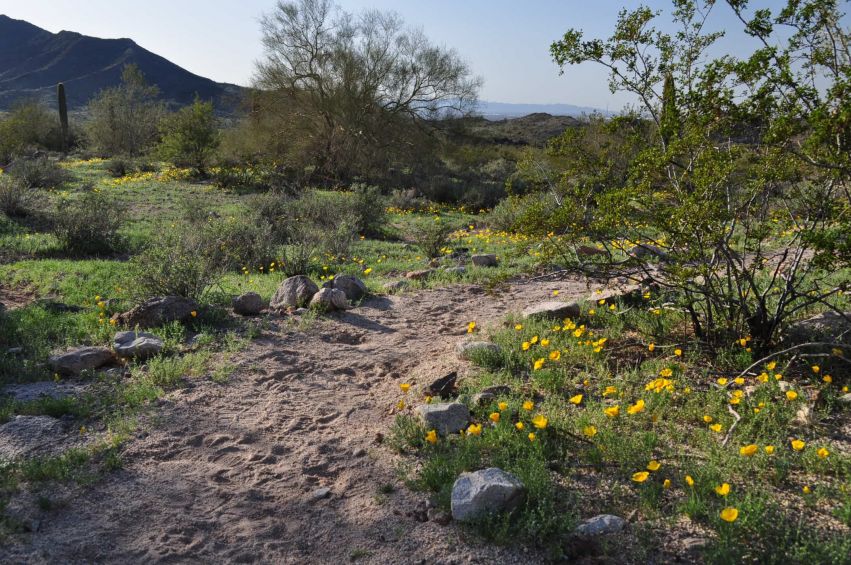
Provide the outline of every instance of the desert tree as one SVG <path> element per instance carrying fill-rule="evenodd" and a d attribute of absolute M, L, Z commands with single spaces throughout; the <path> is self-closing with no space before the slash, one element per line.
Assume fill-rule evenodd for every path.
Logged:
<path fill-rule="evenodd" d="M 161 121 L 160 128 L 162 137 L 159 147 L 159 153 L 163 158 L 180 166 L 186 165 L 192 167 L 198 176 L 204 176 L 208 165 L 220 142 L 220 133 L 212 102 L 203 102 L 197 97 L 191 106 L 184 107 Z"/>
<path fill-rule="evenodd" d="M 280 1 L 273 12 L 263 17 L 262 26 L 265 56 L 256 68 L 256 86 L 266 94 L 267 105 L 281 116 L 279 135 L 292 138 L 291 148 L 320 174 L 335 178 L 364 174 L 387 167 L 395 156 L 416 151 L 417 126 L 442 115 L 467 111 L 473 107 L 480 81 L 472 76 L 469 68 L 455 52 L 432 44 L 420 30 L 411 29 L 394 13 L 371 10 L 356 15 L 343 12 L 329 0 L 300 0 L 293 2 Z"/>
<path fill-rule="evenodd" d="M 836 309 L 836 299 L 848 285 L 831 277 L 837 268 L 848 263 L 849 163 L 849 32 L 843 28 L 836 0 L 791 0 L 781 10 L 751 10 L 745 0 L 713 1 L 674 0 L 672 14 L 677 31 L 668 34 L 653 25 L 661 14 L 646 7 L 621 11 L 613 33 L 608 39 L 585 39 L 580 30 L 570 30 L 550 47 L 552 56 L 561 69 L 588 62 L 608 69 L 610 90 L 631 93 L 637 102 L 636 116 L 651 127 L 650 135 L 630 158 L 622 182 L 598 185 L 579 213 L 575 199 L 562 198 L 556 208 L 542 212 L 531 226 L 544 233 L 555 233 L 553 249 L 577 268 L 596 274 L 630 273 L 636 279 L 669 292 L 691 319 L 695 334 L 710 345 L 750 334 L 757 352 L 771 347 L 783 326 L 815 305 Z M 744 31 L 761 42 L 761 47 L 742 56 L 710 57 L 709 50 L 724 33 L 706 31 L 711 13 L 721 9 L 732 10 L 741 20 Z M 600 243 L 608 252 L 607 257 L 581 258 L 575 250 L 589 239 Z M 581 168 L 569 176 L 582 176 Z"/>
<path fill-rule="evenodd" d="M 120 85 L 103 90 L 88 105 L 89 120 L 86 125 L 86 131 L 89 142 L 94 150 L 109 155 L 119 155 L 138 156 L 150 149 L 159 138 L 159 122 L 165 114 L 165 107 L 157 98 L 160 90 L 154 85 L 149 85 L 144 76 L 137 66 L 131 64 L 124 67 Z"/>

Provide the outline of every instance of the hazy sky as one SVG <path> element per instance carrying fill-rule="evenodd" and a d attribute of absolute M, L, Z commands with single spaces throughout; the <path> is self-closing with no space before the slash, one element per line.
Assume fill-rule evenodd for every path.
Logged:
<path fill-rule="evenodd" d="M 485 82 L 480 97 L 484 100 L 521 103 L 565 103 L 617 110 L 629 99 L 609 93 L 605 72 L 590 65 L 570 68 L 561 76 L 549 57 L 548 46 L 570 27 L 583 29 L 588 37 L 605 37 L 612 29 L 618 12 L 622 7 L 635 8 L 640 2 L 617 0 L 337 0 L 346 11 L 356 12 L 368 7 L 397 11 L 409 25 L 421 27 L 434 42 L 456 49 Z M 0 0 L 0 13 L 27 21 L 53 32 L 67 30 L 108 38 L 129 37 L 145 48 L 167 58 L 194 73 L 220 81 L 247 85 L 251 79 L 254 62 L 262 56 L 258 19 L 273 8 L 276 0 Z M 726 5 L 718 5 L 712 16 L 712 28 L 738 29 L 735 19 Z M 745 39 L 741 34 L 730 34 L 722 49 L 737 50 Z M 650 0 L 645 3 L 653 7 L 669 9 L 670 1 Z M 768 6 L 786 4 L 777 0 L 754 0 L 754 4 Z"/>

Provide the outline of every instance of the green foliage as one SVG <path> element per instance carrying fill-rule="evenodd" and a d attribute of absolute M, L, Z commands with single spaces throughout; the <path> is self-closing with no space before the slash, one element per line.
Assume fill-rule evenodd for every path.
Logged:
<path fill-rule="evenodd" d="M 58 148 L 60 133 L 55 117 L 46 107 L 37 102 L 22 102 L 13 106 L 8 114 L 0 118 L 0 166 L 10 163 L 17 157 L 24 155 L 29 151 L 35 149 L 49 149 Z"/>
<path fill-rule="evenodd" d="M 53 214 L 54 233 L 68 253 L 80 255 L 103 254 L 112 253 L 121 249 L 123 242 L 119 232 L 126 217 L 126 210 L 125 206 L 103 193 L 94 190 L 90 187 L 84 187 L 84 191 L 76 198 L 63 201 L 59 203 Z"/>
<path fill-rule="evenodd" d="M 159 123 L 165 113 L 164 105 L 156 100 L 158 93 L 157 87 L 148 85 L 141 71 L 134 65 L 126 65 L 123 71 L 121 85 L 102 91 L 88 106 L 89 119 L 86 124 L 86 131 L 89 142 L 94 151 L 108 155 L 120 155 L 139 156 L 152 147 L 159 137 Z"/>
<path fill-rule="evenodd" d="M 37 157 L 35 158 L 19 158 L 12 162 L 8 169 L 7 173 L 12 176 L 20 180 L 24 185 L 35 188 L 57 188 L 69 180 L 69 176 L 67 172 L 54 161 L 46 157 Z"/>
<path fill-rule="evenodd" d="M 162 138 L 159 148 L 160 155 L 165 159 L 179 166 L 192 166 L 199 176 L 204 176 L 210 161 L 220 142 L 217 120 L 214 111 L 212 102 L 202 102 L 197 96 L 193 104 L 180 110 L 161 122 L 160 126 Z"/>
<path fill-rule="evenodd" d="M 10 217 L 20 217 L 25 216 L 32 211 L 39 199 L 38 190 L 9 175 L 0 174 L 0 211 Z"/>
<path fill-rule="evenodd" d="M 435 258 L 442 255 L 442 251 L 447 245 L 449 241 L 449 235 L 454 229 L 453 225 L 439 216 L 432 218 L 423 218 L 411 224 L 411 231 L 407 234 L 410 238 L 426 257 L 431 258 Z"/>

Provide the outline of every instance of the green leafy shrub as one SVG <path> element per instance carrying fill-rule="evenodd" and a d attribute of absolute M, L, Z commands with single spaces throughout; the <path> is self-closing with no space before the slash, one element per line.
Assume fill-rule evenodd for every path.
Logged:
<path fill-rule="evenodd" d="M 424 255 L 430 258 L 435 258 L 441 255 L 441 250 L 447 246 L 448 242 L 448 236 L 454 229 L 452 225 L 439 217 L 432 218 L 425 218 L 415 222 L 409 236 Z"/>
<path fill-rule="evenodd" d="M 381 234 L 385 226 L 387 218 L 386 207 L 386 200 L 377 186 L 371 186 L 361 183 L 352 185 L 350 199 L 351 214 L 354 218 L 354 230 L 362 235 L 373 236 Z"/>
<path fill-rule="evenodd" d="M 272 230 L 268 224 L 260 224 L 245 218 L 227 217 L 209 221 L 201 230 L 199 234 L 202 242 L 205 259 L 227 271 L 237 270 L 245 266 L 265 266 L 276 259 L 276 250 L 272 238 Z"/>
<path fill-rule="evenodd" d="M 121 249 L 122 239 L 118 232 L 126 216 L 125 207 L 101 193 L 88 189 L 77 199 L 64 201 L 57 206 L 53 219 L 55 235 L 69 253 L 86 255 L 93 254 L 111 253 Z"/>
<path fill-rule="evenodd" d="M 9 167 L 7 173 L 20 180 L 25 185 L 35 188 L 54 188 L 63 184 L 69 180 L 69 176 L 67 172 L 55 162 L 46 157 L 39 157 L 35 158 L 20 158 L 14 161 Z"/>
<path fill-rule="evenodd" d="M 181 109 L 161 122 L 160 126 L 162 137 L 159 147 L 159 153 L 165 159 L 179 166 L 191 166 L 199 176 L 205 176 L 208 164 L 220 142 L 217 120 L 214 111 L 212 102 L 202 102 L 197 96 L 192 105 Z"/>
<path fill-rule="evenodd" d="M 8 216 L 15 217 L 26 216 L 33 208 L 38 199 L 38 193 L 36 189 L 8 175 L 4 175 L 0 174 L 0 210 Z"/>
<path fill-rule="evenodd" d="M 125 157 L 117 156 L 109 160 L 106 165 L 106 168 L 112 177 L 117 178 L 123 177 L 133 172 L 136 168 L 134 163 L 132 160 Z"/>

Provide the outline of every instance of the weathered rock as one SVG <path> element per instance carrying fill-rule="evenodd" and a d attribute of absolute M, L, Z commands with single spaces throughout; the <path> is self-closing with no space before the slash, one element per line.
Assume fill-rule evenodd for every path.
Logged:
<path fill-rule="evenodd" d="M 496 255 L 492 254 L 480 254 L 478 255 L 472 255 L 471 260 L 474 266 L 483 267 L 496 267 L 498 263 Z"/>
<path fill-rule="evenodd" d="M 477 406 L 484 406 L 490 404 L 496 400 L 496 395 L 488 392 L 480 392 L 472 396 L 472 403 Z"/>
<path fill-rule="evenodd" d="M 467 271 L 466 267 L 462 266 L 457 266 L 451 267 L 446 268 L 444 272 L 451 275 L 459 276 L 463 276 Z"/>
<path fill-rule="evenodd" d="M 318 501 L 329 497 L 331 493 L 331 489 L 328 487 L 322 487 L 317 489 L 312 492 L 310 497 L 312 501 Z"/>
<path fill-rule="evenodd" d="M 384 290 L 391 292 L 399 292 L 406 289 L 410 287 L 410 283 L 406 280 L 398 280 L 389 282 L 383 285 Z"/>
<path fill-rule="evenodd" d="M 108 363 L 113 360 L 113 352 L 109 349 L 105 347 L 88 347 L 80 347 L 49 357 L 49 363 L 52 369 L 60 374 L 78 375 L 83 371 L 96 369 Z"/>
<path fill-rule="evenodd" d="M 469 360 L 473 355 L 484 352 L 499 354 L 501 350 L 498 345 L 490 342 L 480 341 L 462 341 L 457 344 L 455 349 L 458 356 L 464 360 Z"/>
<path fill-rule="evenodd" d="M 150 333 L 129 331 L 115 333 L 113 344 L 113 348 L 117 356 L 125 358 L 131 358 L 141 360 L 147 359 L 160 353 L 164 346 L 164 342 L 158 337 Z"/>
<path fill-rule="evenodd" d="M 127 312 L 113 316 L 122 326 L 145 329 L 159 326 L 176 321 L 183 322 L 190 320 L 193 312 L 197 312 L 199 308 L 197 303 L 191 299 L 174 296 L 168 296 L 149 299 L 133 308 Z"/>
<path fill-rule="evenodd" d="M 433 381 L 430 385 L 426 387 L 425 392 L 432 397 L 449 398 L 457 396 L 456 387 L 457 376 L 457 371 L 452 371 L 452 372 Z"/>
<path fill-rule="evenodd" d="M 296 308 L 307 305 L 319 290 L 319 288 L 309 277 L 302 275 L 297 275 L 283 280 L 270 301 L 270 308 L 279 309 L 292 308 Z"/>
<path fill-rule="evenodd" d="M 405 274 L 405 278 L 412 280 L 424 280 L 430 277 L 436 270 L 432 268 L 422 270 L 412 271 Z"/>
<path fill-rule="evenodd" d="M 576 528 L 575 532 L 577 535 L 590 537 L 593 536 L 605 535 L 619 532 L 625 527 L 626 523 L 624 519 L 617 516 L 605 514 L 602 514 L 588 519 L 584 521 Z"/>
<path fill-rule="evenodd" d="M 325 311 L 338 310 L 347 310 L 350 306 L 343 291 L 337 289 L 323 288 L 316 293 L 310 301 L 310 307 Z"/>
<path fill-rule="evenodd" d="M 64 436 L 63 424 L 57 419 L 47 416 L 24 416 L 18 415 L 8 422 L 0 426 L 0 459 L 12 460 L 18 458 L 52 454 L 62 450 L 58 447 Z"/>
<path fill-rule="evenodd" d="M 812 424 L 812 420 L 811 409 L 806 405 L 801 405 L 796 412 L 795 418 L 792 420 L 792 424 L 801 427 L 806 427 Z"/>
<path fill-rule="evenodd" d="M 457 433 L 466 427 L 470 418 L 469 410 L 465 405 L 458 403 L 438 403 L 434 404 L 426 404 L 416 407 L 415 412 L 422 421 L 427 429 L 435 429 L 439 435 L 447 435 L 451 433 Z"/>
<path fill-rule="evenodd" d="M 3 394 L 18 402 L 28 402 L 44 398 L 61 399 L 76 395 L 84 391 L 87 385 L 79 382 L 47 381 L 38 381 L 38 382 L 10 385 L 3 389 Z"/>
<path fill-rule="evenodd" d="M 791 345 L 795 345 L 810 342 L 834 342 L 844 333 L 841 343 L 851 344 L 851 323 L 847 320 L 851 318 L 851 312 L 845 312 L 844 317 L 833 311 L 828 311 L 791 324 L 784 332 L 783 338 L 785 342 Z"/>
<path fill-rule="evenodd" d="M 667 253 L 660 247 L 650 244 L 641 244 L 632 248 L 629 253 L 631 257 L 640 259 L 647 258 L 657 258 L 663 260 L 667 258 Z"/>
<path fill-rule="evenodd" d="M 339 290 L 343 292 L 348 300 L 353 302 L 361 299 L 367 295 L 369 291 L 365 283 L 360 279 L 352 275 L 342 274 L 337 274 L 334 278 L 323 285 L 324 288 L 330 288 Z"/>
<path fill-rule="evenodd" d="M 253 292 L 249 292 L 236 297 L 232 300 L 232 305 L 235 313 L 244 316 L 254 316 L 260 314 L 264 307 L 264 302 L 261 296 L 257 293 Z"/>
<path fill-rule="evenodd" d="M 577 255 L 586 257 L 589 256 L 605 256 L 609 254 L 605 250 L 590 246 L 584 245 L 580 245 L 576 250 Z"/>
<path fill-rule="evenodd" d="M 580 306 L 575 303 L 569 303 L 554 301 L 548 301 L 531 306 L 525 309 L 522 314 L 524 318 L 539 319 L 556 319 L 561 320 L 565 318 L 575 318 L 579 316 L 581 312 Z"/>
<path fill-rule="evenodd" d="M 526 491 L 524 485 L 517 477 L 498 468 L 489 468 L 470 473 L 463 473 L 454 483 L 451 495 L 451 505 L 452 517 L 458 521 L 471 521 L 495 513 L 511 511 L 520 505 L 524 501 Z"/>

